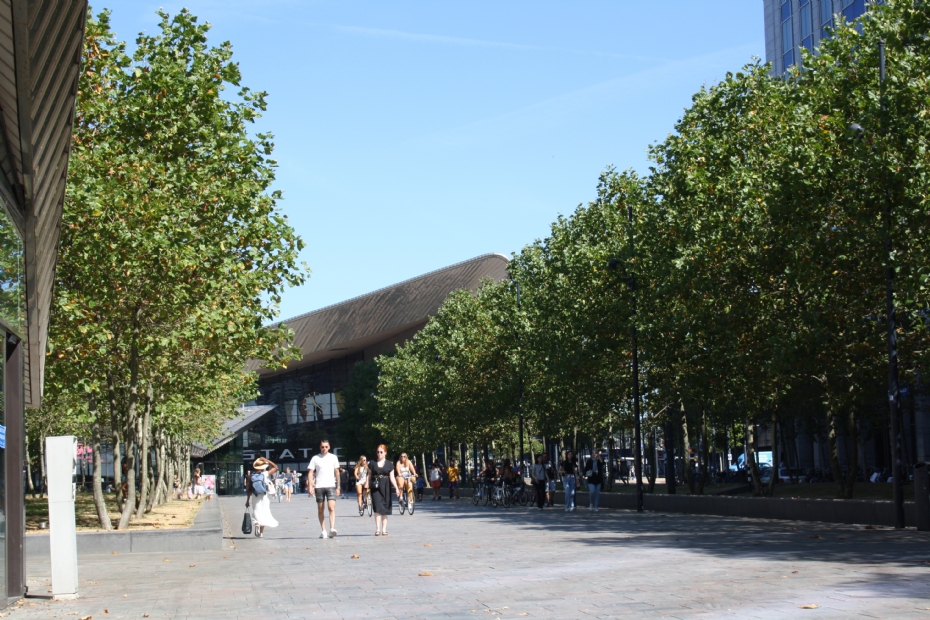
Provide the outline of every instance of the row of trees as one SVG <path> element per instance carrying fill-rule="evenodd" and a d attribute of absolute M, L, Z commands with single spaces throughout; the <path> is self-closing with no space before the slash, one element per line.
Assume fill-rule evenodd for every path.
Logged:
<path fill-rule="evenodd" d="M 707 448 L 746 444 L 749 457 L 756 446 L 754 428 L 768 427 L 777 460 L 799 430 L 822 438 L 839 497 L 851 497 L 858 467 L 858 446 L 865 435 L 888 424 L 885 271 L 892 270 L 898 319 L 897 339 L 902 378 L 914 385 L 927 365 L 927 312 L 930 287 L 930 148 L 930 109 L 925 98 L 930 77 L 930 9 L 923 3 L 900 0 L 877 5 L 858 24 L 839 24 L 815 54 L 803 53 L 802 68 L 776 77 L 757 61 L 698 93 L 667 139 L 649 148 L 653 165 L 646 176 L 609 169 L 600 177 L 596 200 L 553 223 L 550 236 L 525 247 L 510 264 L 511 281 L 485 283 L 476 294 L 454 293 L 428 325 L 393 357 L 381 358 L 377 400 L 383 436 L 415 452 L 445 443 L 498 441 L 512 433 L 522 410 L 529 432 L 574 443 L 580 433 L 594 443 L 631 426 L 631 325 L 638 327 L 646 427 L 674 428 L 686 455 L 694 444 L 706 478 Z M 887 48 L 887 79 L 879 82 L 879 40 Z M 750 458 L 757 494 L 772 491 L 761 487 L 755 458 Z M 692 492 L 696 488 L 689 468 L 685 470 Z"/>
<path fill-rule="evenodd" d="M 275 205 L 281 195 L 269 191 L 275 168 L 271 135 L 247 132 L 265 108 L 266 94 L 243 88 L 230 44 L 207 45 L 208 28 L 185 10 L 172 17 L 162 11 L 157 35 L 140 35 L 131 55 L 111 30 L 108 12 L 89 18 L 77 107 L 51 329 L 44 405 L 26 418 L 31 439 L 41 447 L 46 434 L 71 433 L 91 438 L 94 463 L 93 491 L 101 526 L 111 528 L 101 488 L 101 445 L 105 439 L 113 448 L 115 485 L 122 510 L 118 528 L 168 498 L 174 475 L 188 480 L 191 442 L 210 440 L 241 403 L 254 397 L 255 376 L 244 371 L 247 359 L 261 359 L 278 366 L 293 356 L 286 329 L 263 327 L 275 317 L 283 287 L 300 284 L 307 273 L 296 257 L 304 245 Z"/>

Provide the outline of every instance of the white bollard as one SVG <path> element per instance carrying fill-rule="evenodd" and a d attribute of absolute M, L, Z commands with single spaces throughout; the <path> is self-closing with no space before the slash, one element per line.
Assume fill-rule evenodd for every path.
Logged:
<path fill-rule="evenodd" d="M 52 594 L 55 599 L 72 599 L 78 596 L 77 589 L 78 581 L 75 514 L 77 440 L 74 436 L 46 437 L 46 451 L 50 538 L 51 567 L 52 571 Z"/>

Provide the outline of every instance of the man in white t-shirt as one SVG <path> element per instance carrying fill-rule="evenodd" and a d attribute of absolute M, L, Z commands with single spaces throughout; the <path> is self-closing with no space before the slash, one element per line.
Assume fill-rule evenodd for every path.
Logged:
<path fill-rule="evenodd" d="M 340 493 L 339 486 L 337 482 L 340 474 L 340 467 L 338 459 L 335 455 L 330 453 L 330 443 L 324 439 L 320 445 L 320 454 L 314 456 L 311 460 L 308 473 L 308 491 L 311 497 L 315 497 L 318 507 L 318 515 L 321 528 L 320 538 L 336 537 L 337 533 L 335 526 L 335 500 Z M 328 503 L 329 513 L 330 529 L 328 533 L 325 526 L 324 506 Z"/>

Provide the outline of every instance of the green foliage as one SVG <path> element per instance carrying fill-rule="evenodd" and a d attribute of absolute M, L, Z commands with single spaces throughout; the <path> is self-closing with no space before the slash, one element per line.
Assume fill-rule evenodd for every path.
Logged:
<path fill-rule="evenodd" d="M 87 435 L 94 424 L 109 428 L 130 445 L 169 435 L 179 445 L 212 439 L 224 421 L 255 392 L 255 378 L 243 370 L 248 359 L 261 359 L 279 367 L 294 355 L 286 329 L 262 326 L 275 317 L 283 288 L 303 283 L 305 271 L 296 261 L 303 244 L 276 206 L 280 192 L 269 192 L 276 164 L 270 134 L 248 135 L 248 129 L 265 108 L 265 93 L 255 93 L 240 84 L 241 76 L 228 42 L 212 48 L 207 42 L 208 28 L 185 10 L 172 17 L 162 11 L 157 35 L 140 35 L 132 57 L 110 29 L 108 12 L 88 19 L 83 73 L 80 80 L 50 341 L 46 405 L 60 425 L 71 425 Z"/>
<path fill-rule="evenodd" d="M 815 55 L 804 53 L 803 70 L 773 77 L 769 66 L 754 62 L 698 93 L 667 139 L 649 148 L 653 166 L 646 178 L 609 169 L 600 177 L 597 200 L 554 222 L 549 236 L 524 248 L 510 264 L 511 279 L 522 284 L 522 308 L 517 311 L 513 283 L 486 284 L 476 295 L 454 294 L 427 327 L 392 360 L 383 360 L 379 396 L 387 433 L 411 423 L 413 445 L 427 447 L 446 442 L 486 441 L 507 436 L 516 420 L 516 377 L 524 379 L 523 413 L 532 432 L 571 441 L 576 432 L 602 438 L 631 424 L 631 325 L 638 329 L 646 427 L 707 415 L 707 443 L 735 445 L 756 425 L 813 433 L 829 443 L 835 477 L 840 475 L 836 436 L 845 434 L 852 443 L 881 420 L 887 361 L 885 321 L 885 269 L 893 266 L 902 378 L 912 383 L 927 366 L 927 309 L 930 305 L 930 150 L 926 92 L 930 86 L 930 13 L 922 3 L 891 1 L 873 7 L 859 24 L 839 24 Z M 878 84 L 878 40 L 887 42 L 887 81 Z M 692 418 L 688 430 L 692 444 L 698 440 L 699 422 Z M 848 130 L 854 122 L 866 129 L 859 139 Z M 852 495 L 852 476 L 837 493 Z"/>

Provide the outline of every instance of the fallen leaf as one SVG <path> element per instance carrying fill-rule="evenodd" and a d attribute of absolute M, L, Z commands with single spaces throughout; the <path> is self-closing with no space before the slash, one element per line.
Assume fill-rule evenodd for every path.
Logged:
<path fill-rule="evenodd" d="M 189 567 L 194 567 L 197 565 L 195 564 L 190 564 Z"/>
<path fill-rule="evenodd" d="M 147 617 L 145 618 L 149 617 L 149 614 L 148 613 L 144 613 L 142 617 Z"/>
<path fill-rule="evenodd" d="M 353 554 L 351 557 L 351 559 L 359 559 L 360 556 L 356 554 Z"/>
<path fill-rule="evenodd" d="M 126 594 L 123 595 L 124 598 L 128 598 L 128 595 Z"/>
<path fill-rule="evenodd" d="M 108 609 L 104 609 L 104 613 L 107 614 L 109 613 L 109 610 Z"/>
<path fill-rule="evenodd" d="M 111 553 L 111 554 L 116 555 L 118 555 L 118 552 L 114 551 L 112 552 Z"/>
<path fill-rule="evenodd" d="M 418 574 L 418 576 L 434 576 L 430 573 L 425 571 L 423 572 Z"/>
<path fill-rule="evenodd" d="M 792 574 L 798 574 L 799 572 L 798 570 L 794 570 L 793 572 L 792 570 Z"/>
<path fill-rule="evenodd" d="M 430 547 L 433 545 L 429 543 L 427 543 L 422 546 L 426 547 Z"/>
<path fill-rule="evenodd" d="M 820 607 L 819 605 L 815 604 L 811 604 L 802 606 L 798 607 L 801 609 L 816 609 Z"/>
<path fill-rule="evenodd" d="M 473 546 L 470 548 L 476 549 L 480 547 L 477 546 Z"/>
<path fill-rule="evenodd" d="M 169 562 L 171 561 L 167 558 L 165 558 L 164 557 L 163 562 Z"/>
<path fill-rule="evenodd" d="M 92 620 L 94 616 L 90 615 L 85 615 L 87 616 L 83 616 L 78 620 Z"/>

